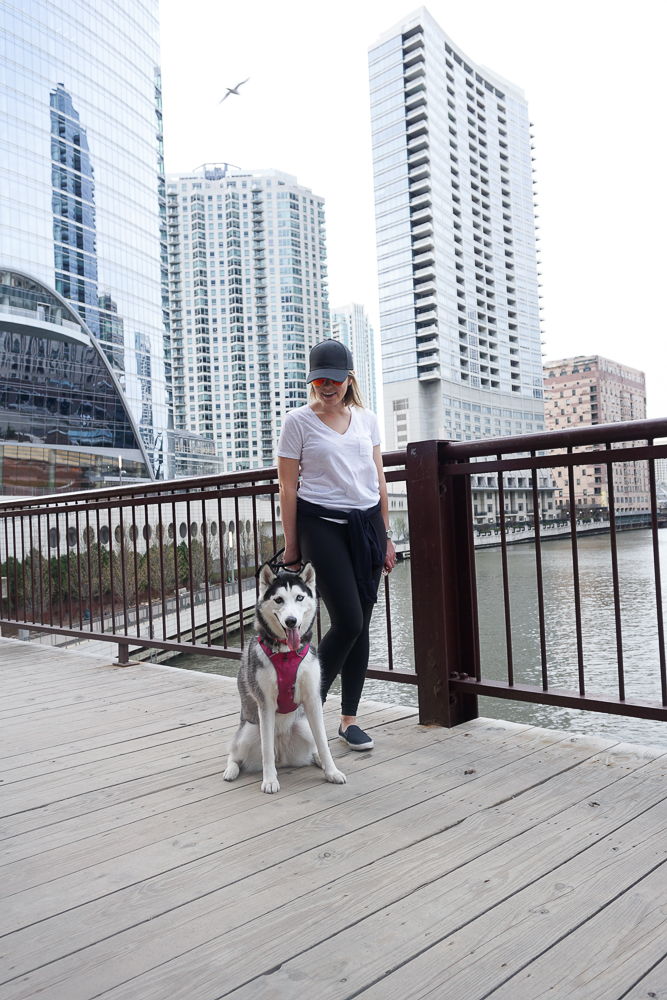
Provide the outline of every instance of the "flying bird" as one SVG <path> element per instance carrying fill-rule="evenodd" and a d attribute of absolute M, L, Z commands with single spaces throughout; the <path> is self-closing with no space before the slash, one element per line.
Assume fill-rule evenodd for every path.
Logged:
<path fill-rule="evenodd" d="M 227 91 L 219 103 L 222 103 L 226 98 L 232 94 L 239 96 L 239 88 L 247 82 L 251 78 L 246 78 L 246 80 L 240 82 L 233 88 L 227 88 Z"/>

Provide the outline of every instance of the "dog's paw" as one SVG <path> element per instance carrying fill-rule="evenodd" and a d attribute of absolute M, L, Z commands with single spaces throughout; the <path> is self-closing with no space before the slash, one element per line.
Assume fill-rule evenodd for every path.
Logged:
<path fill-rule="evenodd" d="M 238 764 L 234 761 L 229 762 L 225 771 L 223 775 L 223 779 L 227 781 L 231 781 L 235 780 L 238 776 L 240 771 Z"/>
<path fill-rule="evenodd" d="M 322 768 L 323 768 L 322 762 L 318 752 L 314 750 L 313 755 L 313 762 L 317 767 Z"/>
<path fill-rule="evenodd" d="M 347 780 L 345 775 L 339 769 L 335 769 L 325 773 L 325 777 L 328 782 L 339 784 L 344 784 Z"/>
<path fill-rule="evenodd" d="M 280 790 L 280 786 L 277 778 L 267 780 L 263 780 L 261 787 L 261 791 L 270 794 L 276 793 Z"/>

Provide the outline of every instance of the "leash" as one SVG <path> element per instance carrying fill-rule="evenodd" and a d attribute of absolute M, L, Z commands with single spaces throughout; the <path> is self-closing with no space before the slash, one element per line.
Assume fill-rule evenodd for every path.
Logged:
<path fill-rule="evenodd" d="M 261 565 L 255 573 L 255 577 L 258 578 L 264 566 L 269 566 L 276 576 L 281 571 L 289 574 L 298 575 L 305 568 L 305 564 L 302 560 L 297 569 L 292 568 L 292 565 L 288 566 L 279 558 L 286 549 L 283 547 Z"/>

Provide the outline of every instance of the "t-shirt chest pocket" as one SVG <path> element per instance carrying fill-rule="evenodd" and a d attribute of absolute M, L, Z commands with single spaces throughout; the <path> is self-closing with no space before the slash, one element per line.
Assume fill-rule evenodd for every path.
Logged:
<path fill-rule="evenodd" d="M 372 458 L 373 448 L 371 439 L 367 436 L 361 436 L 358 443 L 360 457 L 370 459 Z"/>

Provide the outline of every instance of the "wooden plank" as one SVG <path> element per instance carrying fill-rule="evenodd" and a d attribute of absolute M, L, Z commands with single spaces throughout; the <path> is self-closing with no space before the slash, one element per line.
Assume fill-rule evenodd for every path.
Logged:
<path fill-rule="evenodd" d="M 564 996 L 572 1000 L 619 1000 L 645 970 L 655 964 L 664 954 L 667 925 L 665 898 L 667 891 L 667 863 L 663 863 L 640 879 L 580 928 L 576 935 L 571 935 L 531 963 L 528 971 L 517 975 L 511 983 L 497 991 L 498 1000 L 538 1000 L 547 996 Z"/>
<path fill-rule="evenodd" d="M 569 826 L 569 837 L 554 836 L 553 825 L 544 820 L 507 844 L 508 829 L 495 845 L 484 838 L 476 845 L 473 834 L 480 833 L 478 816 L 474 816 L 472 829 L 462 824 L 442 837 L 442 844 L 432 842 L 410 850 L 408 858 L 393 857 L 357 873 L 351 883 L 347 872 L 323 891 L 305 894 L 293 905 L 285 905 L 239 927 L 239 898 L 237 894 L 235 925 L 231 900 L 227 909 L 211 908 L 209 934 L 213 933 L 213 923 L 226 917 L 231 923 L 222 936 L 210 937 L 207 943 L 184 950 L 191 927 L 181 928 L 182 957 L 160 965 L 108 992 L 108 1000 L 127 1000 L 134 995 L 166 995 L 167 984 L 176 989 L 187 982 L 190 995 L 200 1000 L 219 996 L 219 983 L 224 980 L 227 994 L 239 1000 L 265 996 L 277 1000 L 293 996 L 295 982 L 305 995 L 316 989 L 318 997 L 351 997 L 410 952 L 418 930 L 420 947 L 431 937 L 433 921 L 442 913 L 442 897 L 461 866 L 482 858 L 486 864 L 492 849 L 504 852 L 496 889 L 501 899 L 513 891 L 514 869 L 525 847 L 533 853 L 522 873 L 527 882 L 588 847 L 599 832 L 603 806 L 593 809 L 585 800 L 578 805 L 582 818 L 562 816 L 563 824 Z M 464 887 L 448 916 L 458 926 L 492 906 L 491 892 L 480 892 L 485 869 L 478 864 L 464 876 Z M 621 817 L 616 800 L 605 810 L 609 830 L 614 830 L 638 809 L 636 788 L 625 783 Z M 543 868 L 536 871 L 536 852 L 532 842 L 539 833 Z M 401 936 L 409 938 L 413 923 L 418 923 L 405 950 L 399 954 Z M 508 804 L 516 819 L 528 823 L 523 811 Z M 542 786 L 535 791 L 549 803 L 550 790 Z M 435 992 L 431 996 L 455 998 L 462 994 Z M 425 901 L 431 906 L 426 919 L 420 922 Z M 407 864 L 413 873 L 412 884 L 405 882 Z M 261 959 L 252 945 L 262 940 Z M 387 908 L 394 919 L 390 926 L 384 914 Z M 254 963 L 250 969 L 246 956 L 252 952 Z M 467 995 L 485 996 L 484 988 Z M 487 817 L 488 829 L 494 825 L 494 817 Z M 95 979 L 101 968 L 92 964 Z M 142 942 L 142 957 L 149 957 Z M 385 949 L 385 934 L 391 946 Z M 533 814 L 534 801 L 527 804 Z M 164 935 L 171 933 L 163 923 Z M 555 995 L 571 997 L 566 991 Z M 126 976 L 132 967 L 124 965 Z M 646 783 L 655 790 L 654 780 Z"/>
<path fill-rule="evenodd" d="M 276 822 L 275 809 L 269 814 L 263 805 L 263 799 L 235 796 L 235 808 L 221 802 L 207 802 L 205 815 L 200 802 L 179 810 L 173 815 L 161 814 L 167 832 L 156 827 L 153 819 L 143 819 L 122 829 L 97 833 L 83 842 L 71 841 L 58 850 L 51 843 L 51 829 L 47 829 L 43 846 L 50 845 L 41 855 L 32 854 L 28 868 L 22 859 L 1 868 L 0 891 L 4 896 L 47 881 L 52 886 L 39 900 L 43 908 L 51 898 L 54 906 L 73 905 L 71 896 L 76 880 L 70 879 L 67 887 L 57 879 L 84 868 L 79 893 L 84 885 L 93 885 L 98 893 L 104 888 L 103 866 L 111 859 L 130 851 L 132 857 L 122 859 L 127 884 L 132 884 L 140 873 L 145 878 L 173 868 L 210 851 L 209 843 L 217 848 L 223 841 L 227 850 L 235 843 L 243 843 L 247 835 L 257 839 L 263 832 L 274 835 Z M 352 803 L 372 792 L 388 815 L 396 812 L 396 796 L 401 795 L 401 807 L 420 801 L 425 788 L 455 787 L 461 782 L 462 766 L 456 767 L 457 751 L 443 757 L 440 745 L 398 755 L 408 744 L 393 743 L 373 759 L 353 759 L 357 768 L 355 785 L 343 790 L 324 787 L 318 797 L 295 804 L 290 802 L 281 811 L 288 815 L 277 823 L 282 831 L 278 839 L 290 853 L 293 849 L 292 834 L 287 832 L 286 822 L 293 827 L 322 811 L 333 807 L 347 817 L 348 830 L 354 829 L 355 823 L 367 824 L 373 802 L 366 801 L 363 815 Z M 497 766 L 498 742 L 489 742 L 482 746 L 459 745 L 458 758 L 492 769 Z M 295 795 L 321 784 L 321 773 L 313 768 L 293 772 L 297 784 L 285 790 Z M 238 785 L 222 785 L 220 795 L 229 795 Z M 186 851 L 174 838 L 189 834 Z M 116 891 L 121 887 L 120 875 L 116 869 L 113 882 Z M 260 776 L 248 776 L 247 781 L 257 785 Z M 522 758 L 530 749 L 522 744 L 520 751 Z M 318 823 L 314 829 L 315 836 L 321 836 Z M 206 824 L 206 815 L 215 817 Z M 192 841 L 193 827 L 198 837 Z M 516 747 L 506 758 L 517 753 Z"/>
<path fill-rule="evenodd" d="M 75 829 L 77 837 L 81 838 L 101 827 L 107 830 L 131 822 L 132 818 L 151 816 L 175 806 L 201 799 L 242 787 L 245 783 L 256 784 L 259 780 L 258 775 L 248 775 L 231 786 L 221 780 L 224 757 L 219 766 L 206 772 L 186 767 L 178 782 L 171 773 L 166 783 L 162 775 L 133 785 L 128 783 L 93 794 L 82 795 L 15 816 L 4 823 L 3 837 L 19 837 L 23 844 L 29 831 L 34 831 L 36 837 L 42 837 L 50 848 L 62 838 L 71 837 L 67 824 Z M 395 757 L 408 752 L 408 744 L 398 741 L 383 750 L 353 758 L 357 767 L 371 766 L 386 758 Z M 310 778 L 298 770 L 290 781 L 290 789 L 284 788 L 283 794 L 298 793 L 304 780 L 316 785 L 321 782 L 321 774 L 316 770 Z M 333 745 L 334 756 L 351 755 L 336 739 Z M 434 733 L 430 742 L 438 744 L 440 733 Z"/>
<path fill-rule="evenodd" d="M 664 954 L 650 969 L 646 974 L 640 974 L 639 980 L 623 995 L 622 1000 L 647 1000 L 647 998 L 658 998 L 658 1000 L 667 1000 L 667 954 Z"/>
<path fill-rule="evenodd" d="M 484 865 L 473 873 L 463 869 L 448 878 L 436 894 L 428 890 L 415 898 L 420 907 L 407 913 L 384 911 L 365 928 L 358 926 L 356 931 L 367 940 L 372 939 L 374 923 L 382 928 L 381 952 L 360 975 L 354 971 L 354 954 L 336 970 L 336 976 L 349 974 L 348 980 L 366 1000 L 413 1000 L 446 996 L 474 1000 L 482 991 L 503 998 L 543 996 L 535 977 L 534 961 L 544 969 L 544 989 L 557 991 L 556 996 L 597 996 L 597 982 L 581 995 L 574 991 L 570 973 L 573 956 L 582 955 L 582 968 L 603 947 L 590 923 L 608 906 L 614 906 L 622 894 L 635 891 L 636 885 L 667 862 L 667 844 L 663 841 L 667 810 L 667 797 L 603 837 L 599 828 L 578 843 L 584 849 L 564 863 L 556 856 L 546 875 L 540 873 L 540 855 L 550 851 L 549 841 L 529 843 L 518 858 L 507 847 L 484 859 Z M 324 969 L 318 987 L 325 998 L 340 996 L 335 984 L 327 989 Z M 474 904 L 482 915 L 469 919 L 472 892 L 483 897 L 486 909 L 475 900 Z M 368 989 L 364 988 L 382 965 L 381 979 Z M 513 892 L 519 872 L 527 885 Z M 564 952 L 558 961 L 550 954 L 554 947 Z M 497 902 L 497 885 L 507 897 Z M 568 970 L 564 981 L 559 969 Z M 516 985 L 525 979 L 525 990 Z"/>
<path fill-rule="evenodd" d="M 105 823 L 105 832 L 86 839 L 84 843 L 69 840 L 60 851 L 53 844 L 54 831 L 49 825 L 41 842 L 48 849 L 40 856 L 32 854 L 29 869 L 21 861 L 3 866 L 0 893 L 7 895 L 43 881 L 54 883 L 59 876 L 85 868 L 85 882 L 98 880 L 100 873 L 93 868 L 129 850 L 136 854 L 143 845 L 143 836 L 151 850 L 143 852 L 127 877 L 130 883 L 139 875 L 157 874 L 191 859 L 183 856 L 183 845 L 175 842 L 173 837 L 197 830 L 198 838 L 189 844 L 194 858 L 209 851 L 201 845 L 211 840 L 216 846 L 223 837 L 225 846 L 243 841 L 246 836 L 258 837 L 261 832 L 273 832 L 276 823 L 275 808 L 270 815 L 263 806 L 264 799 L 235 795 L 233 800 L 208 801 L 205 806 L 214 818 L 212 823 L 206 824 L 201 803 L 182 808 L 172 818 L 163 809 L 161 819 L 170 828 L 167 837 L 161 836 L 152 818 L 143 818 L 137 823 L 111 831 Z M 413 785 L 408 791 L 409 798 L 401 800 L 403 808 L 411 801 L 419 801 L 423 791 L 415 782 L 422 771 L 430 785 L 442 792 L 444 775 L 452 788 L 461 782 L 462 766 L 452 766 L 459 756 L 491 771 L 509 759 L 524 758 L 530 749 L 524 742 L 519 748 L 510 746 L 504 758 L 499 758 L 499 741 L 504 730 L 493 727 L 492 734 L 496 737 L 473 749 L 467 742 L 443 757 L 441 743 L 434 742 L 430 749 L 410 750 L 408 741 L 395 741 L 373 756 L 355 756 L 351 762 L 366 778 L 343 790 L 324 787 L 318 798 L 303 802 L 295 818 L 293 803 L 288 803 L 279 811 L 286 812 L 291 824 L 332 806 L 339 810 L 360 796 L 377 790 L 389 813 L 396 811 L 396 795 L 401 793 L 403 783 Z M 294 780 L 283 791 L 294 796 L 322 784 L 321 772 L 313 768 L 291 771 Z M 249 775 L 232 785 L 218 781 L 218 795 L 228 797 L 244 783 L 257 787 L 260 775 Z M 65 898 L 62 885 L 55 893 L 55 902 L 62 907 Z M 245 824 L 238 811 L 251 812 Z M 360 822 L 367 822 L 369 803 Z M 72 858 L 69 868 L 63 868 L 68 857 Z M 117 890 L 120 884 L 116 873 L 114 883 Z M 285 842 L 292 849 L 291 834 Z M 25 880 L 23 885 L 16 884 L 17 877 Z M 386 785 L 391 785 L 393 793 L 387 794 Z M 81 838 L 81 829 L 77 824 L 76 835 Z"/>
<path fill-rule="evenodd" d="M 255 884 L 241 890 L 239 883 L 239 863 L 248 862 L 248 846 L 242 843 L 238 862 L 230 866 L 235 875 L 234 884 L 223 894 L 211 893 L 210 873 L 202 883 L 199 919 L 195 919 L 192 909 L 172 900 L 178 909 L 166 913 L 163 902 L 163 916 L 147 921 L 141 930 L 136 927 L 128 932 L 127 954 L 120 950 L 127 936 L 122 934 L 89 949 L 86 961 L 93 969 L 96 985 L 110 988 L 114 976 L 118 976 L 119 963 L 125 974 L 139 962 L 149 965 L 156 960 L 148 945 L 155 949 L 168 947 L 179 948 L 188 944 L 194 961 L 212 962 L 216 967 L 216 976 L 223 975 L 230 988 L 247 969 L 240 958 L 237 964 L 225 964 L 224 971 L 213 956 L 248 953 L 250 935 L 260 934 L 263 941 L 262 955 L 273 964 L 281 942 L 284 947 L 284 936 L 293 941 L 295 933 L 306 948 L 314 933 L 320 940 L 341 931 L 341 924 L 355 923 L 368 907 L 368 900 L 378 898 L 401 899 L 430 878 L 424 863 L 430 858 L 430 865 L 442 865 L 442 850 L 433 851 L 430 841 L 438 829 L 442 835 L 443 824 L 447 829 L 461 830 L 463 818 L 477 815 L 479 804 L 470 800 L 470 788 L 453 803 L 451 794 L 442 795 L 441 799 L 447 811 L 447 818 L 430 802 L 420 802 L 412 817 L 406 809 L 395 812 L 395 823 L 388 823 L 385 817 L 378 819 L 376 826 L 364 826 L 350 842 L 330 841 L 324 851 L 320 843 L 317 851 L 318 857 L 333 857 L 336 861 L 313 862 L 313 851 L 303 858 L 303 876 L 307 896 L 285 876 L 286 872 L 294 873 L 295 863 L 292 859 L 284 869 L 254 876 Z M 345 908 L 331 913 L 331 900 L 339 898 L 331 887 L 339 883 L 347 890 L 350 885 L 351 859 L 361 867 L 352 880 L 355 890 Z M 76 974 L 65 959 L 64 964 L 56 962 L 51 972 L 56 978 L 41 979 L 42 972 L 36 972 L 38 979 L 29 978 L 33 986 L 55 988 L 61 975 L 67 978 Z M 397 857 L 397 841 L 406 836 L 410 845 L 421 844 L 421 855 L 412 860 L 408 871 Z M 572 784 L 570 774 L 573 752 L 570 746 L 560 764 L 567 772 L 559 792 L 565 800 L 570 799 Z M 537 761 L 533 778 L 536 782 L 543 809 L 547 806 L 553 815 L 553 804 L 543 786 L 545 775 L 544 769 L 538 770 Z M 512 805 L 506 812 L 506 821 L 522 829 L 531 824 L 530 814 L 526 816 Z M 596 786 L 601 780 L 613 781 L 611 771 L 597 761 L 591 773 Z M 475 848 L 468 829 L 459 839 L 468 857 Z M 325 875 L 325 884 L 319 896 L 309 890 L 319 873 Z M 193 936 L 197 933 L 205 939 L 216 937 L 215 945 L 198 945 Z M 384 863 L 378 863 L 378 837 L 386 845 Z M 525 791 L 527 771 L 524 760 L 520 767 L 521 786 Z M 73 1000 L 80 995 L 73 980 L 68 979 L 70 994 Z M 252 925 L 243 921 L 255 907 L 257 923 Z M 507 828 L 496 831 L 497 842 L 502 843 L 507 835 Z M 48 938 L 48 922 L 41 924 L 41 940 Z M 192 872 L 183 872 L 185 885 L 192 886 Z M 70 921 L 69 930 L 76 938 L 81 920 L 75 925 Z M 629 795 L 630 807 L 636 808 L 636 793 Z M 624 758 L 617 771 L 626 771 L 628 761 Z M 292 904 L 282 898 L 286 892 L 292 894 Z M 120 912 L 126 914 L 128 909 L 117 900 Z M 187 954 L 182 960 L 192 972 Z M 273 928 L 270 933 L 262 927 L 265 922 Z M 545 744 L 535 750 L 544 756 Z M 288 830 L 289 841 L 294 843 L 294 833 Z M 215 869 L 219 871 L 226 866 L 216 863 Z M 332 871 L 330 865 L 341 870 L 339 874 Z M 488 794 L 483 805 L 491 805 Z M 425 831 L 423 824 L 430 820 L 431 824 Z M 332 823 L 328 819 L 325 829 L 330 829 Z M 263 917 L 266 908 L 274 911 Z M 367 884 L 369 877 L 373 884 L 370 890 Z M 272 845 L 277 838 L 275 834 L 270 839 Z M 224 942 L 217 937 L 224 932 Z M 158 991 L 161 996 L 164 988 L 160 985 Z M 141 945 L 137 945 L 137 936 L 141 937 Z M 261 960 L 255 955 L 255 964 Z"/>

